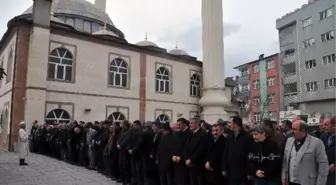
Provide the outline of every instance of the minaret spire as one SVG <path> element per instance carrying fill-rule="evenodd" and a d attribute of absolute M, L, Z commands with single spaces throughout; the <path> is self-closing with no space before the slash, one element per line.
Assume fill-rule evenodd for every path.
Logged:
<path fill-rule="evenodd" d="M 149 40 L 148 39 L 148 35 L 146 31 L 145 36 L 145 41 Z"/>
<path fill-rule="evenodd" d="M 224 57 L 223 26 L 223 0 L 202 0 L 202 29 L 203 63 L 203 93 L 202 97 L 199 101 L 199 103 L 202 107 L 202 113 L 203 119 L 207 121 L 208 123 L 215 124 L 218 120 L 220 118 L 225 120 L 229 120 L 230 115 L 225 111 L 226 107 L 230 105 L 229 97 L 227 97 L 227 93 L 225 87 L 224 78 L 225 80 Z"/>
<path fill-rule="evenodd" d="M 175 49 L 178 49 L 178 41 L 176 41 Z"/>
<path fill-rule="evenodd" d="M 95 4 L 96 7 L 102 11 L 106 12 L 106 3 L 107 5 L 106 0 L 95 0 L 94 4 Z"/>

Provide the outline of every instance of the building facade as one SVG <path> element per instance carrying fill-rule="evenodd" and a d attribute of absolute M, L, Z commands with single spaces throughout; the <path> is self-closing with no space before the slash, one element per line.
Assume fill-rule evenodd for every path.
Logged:
<path fill-rule="evenodd" d="M 179 117 L 191 118 L 198 114 L 201 110 L 198 102 L 201 96 L 202 78 L 202 62 L 191 56 L 183 50 L 176 48 L 168 52 L 154 43 L 146 39 L 135 44 L 128 43 L 124 35 L 113 23 L 106 13 L 102 4 L 95 5 L 83 0 L 56 0 L 52 1 L 42 0 L 35 0 L 36 6 L 31 7 L 25 12 L 9 21 L 7 31 L 0 41 L 0 63 L 7 72 L 6 78 L 0 83 L 1 127 L 0 145 L 11 149 L 15 148 L 19 123 L 25 120 L 29 131 L 34 120 L 51 124 L 66 123 L 75 120 L 91 121 L 108 119 L 113 121 L 132 120 L 169 122 L 175 120 Z M 226 97 L 231 98 L 231 92 L 234 84 L 227 83 Z M 235 114 L 236 107 L 229 107 L 225 109 L 231 114 Z"/>
<path fill-rule="evenodd" d="M 316 0 L 309 2 L 293 12 L 287 14 L 276 21 L 276 26 L 279 32 L 280 53 L 281 95 L 282 108 L 285 109 L 289 106 L 301 110 L 301 113 L 311 115 L 313 118 L 315 114 L 330 114 L 335 115 L 336 109 L 335 103 L 336 96 L 335 92 L 336 80 L 335 37 L 335 0 Z"/>
<path fill-rule="evenodd" d="M 265 58 L 262 54 L 259 59 L 240 66 L 234 68 L 239 70 L 241 75 L 240 79 L 238 81 L 240 88 L 241 93 L 243 98 L 248 99 L 248 104 L 244 107 L 247 107 L 249 111 L 249 121 L 251 124 L 256 122 L 260 122 L 264 118 L 269 118 L 273 120 L 279 120 L 280 104 L 280 92 L 279 69 L 279 65 L 278 54 L 274 54 L 266 57 Z"/>

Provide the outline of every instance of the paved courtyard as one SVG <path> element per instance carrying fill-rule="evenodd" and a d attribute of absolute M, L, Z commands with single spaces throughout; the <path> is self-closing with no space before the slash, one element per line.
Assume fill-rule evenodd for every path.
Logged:
<path fill-rule="evenodd" d="M 117 185 L 117 184 L 104 176 L 94 171 L 88 170 L 82 167 L 74 166 L 54 159 L 39 155 L 34 154 L 30 154 L 27 160 L 28 166 L 19 166 L 19 162 L 17 154 L 4 151 L 0 150 L 0 185 Z"/>

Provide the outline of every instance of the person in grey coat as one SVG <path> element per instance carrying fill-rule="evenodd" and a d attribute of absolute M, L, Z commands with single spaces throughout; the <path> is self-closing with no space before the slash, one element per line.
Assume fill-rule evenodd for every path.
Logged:
<path fill-rule="evenodd" d="M 283 159 L 282 172 L 282 185 L 326 185 L 327 178 L 328 174 L 328 169 L 329 165 L 323 142 L 319 139 L 308 134 L 307 135 L 308 126 L 305 122 L 301 120 L 293 121 L 292 129 L 293 133 L 293 137 L 288 138 L 285 148 Z"/>
<path fill-rule="evenodd" d="M 95 167 L 95 161 L 96 155 L 94 147 L 94 143 L 95 143 L 94 139 L 97 133 L 97 131 L 92 128 L 93 126 L 94 125 L 90 122 L 89 122 L 84 125 L 84 129 L 85 129 L 87 133 L 86 134 L 86 144 L 88 149 L 89 167 L 87 167 L 91 170 L 93 170 Z"/>

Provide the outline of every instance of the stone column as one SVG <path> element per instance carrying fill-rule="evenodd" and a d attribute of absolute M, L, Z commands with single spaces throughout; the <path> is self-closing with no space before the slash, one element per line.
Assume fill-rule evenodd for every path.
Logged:
<path fill-rule="evenodd" d="M 101 10 L 105 12 L 106 12 L 106 0 L 95 0 L 95 6 Z"/>
<path fill-rule="evenodd" d="M 203 109 L 202 115 L 204 120 L 211 124 L 215 124 L 219 118 L 224 120 L 228 120 L 230 115 L 225 111 L 225 107 L 229 105 L 228 97 L 226 97 L 224 70 L 224 63 L 223 22 L 223 17 L 222 0 L 202 0 L 202 35 L 203 57 L 203 95 L 199 102 Z"/>

